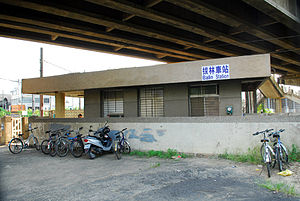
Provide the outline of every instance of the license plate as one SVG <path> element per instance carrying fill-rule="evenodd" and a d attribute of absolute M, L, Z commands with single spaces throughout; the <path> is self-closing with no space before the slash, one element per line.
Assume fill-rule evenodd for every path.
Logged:
<path fill-rule="evenodd" d="M 89 144 L 85 145 L 84 144 L 84 149 L 89 149 L 91 145 Z"/>

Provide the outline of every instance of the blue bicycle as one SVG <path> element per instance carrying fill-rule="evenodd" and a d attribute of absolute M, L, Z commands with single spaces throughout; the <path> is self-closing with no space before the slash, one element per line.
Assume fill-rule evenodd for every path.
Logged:
<path fill-rule="evenodd" d="M 274 142 L 273 149 L 275 154 L 275 158 L 273 166 L 273 169 L 275 166 L 277 162 L 279 170 L 281 172 L 283 169 L 283 163 L 288 163 L 288 152 L 286 148 L 282 142 L 281 143 L 280 137 L 280 133 L 284 131 L 286 129 L 280 129 L 279 131 L 271 132 L 273 133 L 269 134 L 269 138 L 271 136 L 276 139 L 272 141 Z"/>
<path fill-rule="evenodd" d="M 131 151 L 131 149 L 128 141 L 127 141 L 125 137 L 124 132 L 127 128 L 124 129 L 116 133 L 115 134 L 117 140 L 114 143 L 114 152 L 116 156 L 116 157 L 118 160 L 121 159 L 122 152 L 123 153 L 127 153 L 128 155 Z"/>

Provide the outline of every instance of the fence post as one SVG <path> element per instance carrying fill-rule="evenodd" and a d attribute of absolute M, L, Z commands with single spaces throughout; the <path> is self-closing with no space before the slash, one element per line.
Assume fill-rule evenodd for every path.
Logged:
<path fill-rule="evenodd" d="M 25 139 L 27 139 L 29 136 L 29 131 L 28 133 L 29 126 L 28 121 L 28 117 L 22 117 L 22 133 L 24 134 L 23 137 Z"/>
<path fill-rule="evenodd" d="M 9 144 L 7 143 L 11 140 L 12 136 L 12 118 L 7 116 L 8 117 L 3 117 L 1 120 L 1 124 L 3 124 L 4 129 L 2 130 L 1 131 L 2 136 L 1 134 L 0 144 Z"/>

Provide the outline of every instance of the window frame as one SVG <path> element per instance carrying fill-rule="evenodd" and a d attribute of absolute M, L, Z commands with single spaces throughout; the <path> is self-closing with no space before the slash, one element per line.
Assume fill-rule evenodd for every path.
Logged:
<path fill-rule="evenodd" d="M 189 109 L 189 116 L 192 117 L 198 117 L 213 116 L 211 115 L 207 115 L 208 112 L 207 111 L 205 107 L 206 99 L 212 97 L 210 98 L 216 97 L 214 98 L 218 98 L 218 109 L 217 111 L 218 115 L 216 116 L 219 116 L 219 108 L 220 102 L 219 96 L 220 98 L 219 91 L 219 84 L 213 83 L 209 84 L 202 84 L 190 85 L 188 91 Z M 203 98 L 203 102 L 204 106 L 203 111 L 204 115 L 192 115 L 192 104 L 191 99 L 194 98 Z M 203 89 L 202 87 L 205 87 L 206 86 L 216 86 L 216 93 L 214 94 L 202 94 Z M 197 94 L 193 94 L 192 96 L 191 92 L 192 88 L 200 88 L 201 86 L 201 92 L 201 93 Z"/>
<path fill-rule="evenodd" d="M 107 89 L 102 91 L 102 107 L 103 111 L 102 113 L 103 117 L 124 117 L 124 90 L 122 89 Z M 106 103 L 106 100 L 108 100 L 109 93 L 114 93 L 114 97 L 113 99 L 114 105 L 114 109 L 110 111 L 110 108 L 107 101 L 107 105 Z M 121 107 L 122 112 L 117 113 L 118 107 L 118 99 L 117 101 L 118 96 L 116 94 L 117 92 L 121 92 L 121 96 L 122 108 Z M 106 107 L 107 106 L 107 115 L 106 112 Z"/>
<path fill-rule="evenodd" d="M 140 87 L 138 90 L 138 116 L 141 117 L 164 117 L 165 115 L 165 111 L 164 92 L 165 94 L 164 90 L 165 90 L 163 86 L 154 86 L 152 87 Z M 151 97 L 151 103 L 150 110 L 151 110 L 149 114 L 151 113 L 152 114 L 148 116 L 148 114 L 147 109 L 149 108 L 146 104 L 146 116 L 143 116 L 142 111 L 142 105 L 143 107 L 142 100 L 142 90 L 144 90 L 145 97 L 145 101 L 148 101 L 146 95 L 147 91 L 145 90 L 154 90 L 154 92 L 155 94 L 155 91 L 160 90 L 162 91 L 162 96 L 158 97 Z M 158 98 L 161 98 L 162 103 L 162 107 L 158 108 L 160 107 L 153 106 L 161 103 L 154 101 Z M 162 110 L 163 111 L 159 114 L 158 110 Z M 150 92 L 153 93 L 153 91 Z"/>

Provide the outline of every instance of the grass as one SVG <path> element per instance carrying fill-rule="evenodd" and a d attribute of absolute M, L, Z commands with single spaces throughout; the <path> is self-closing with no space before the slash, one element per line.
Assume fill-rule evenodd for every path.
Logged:
<path fill-rule="evenodd" d="M 252 149 L 249 148 L 247 153 L 242 154 L 236 153 L 238 154 L 233 154 L 225 152 L 224 154 L 219 154 L 218 157 L 221 158 L 230 160 L 238 162 L 245 162 L 253 164 L 260 164 L 262 163 L 262 159 L 260 153 L 260 147 L 256 147 Z M 293 148 L 289 150 L 289 161 L 293 161 L 300 162 L 300 150 L 297 146 L 293 144 L 292 147 Z"/>
<path fill-rule="evenodd" d="M 182 158 L 186 158 L 187 156 L 186 154 L 177 152 L 177 150 L 173 149 L 168 149 L 167 152 L 151 150 L 149 151 L 143 151 L 135 150 L 130 153 L 130 155 L 135 155 L 141 157 L 157 157 L 167 159 L 172 159 L 172 158 L 180 156 Z"/>
<path fill-rule="evenodd" d="M 262 184 L 258 184 L 259 186 L 270 190 L 276 192 L 280 192 L 284 193 L 288 195 L 295 196 L 299 197 L 300 195 L 296 193 L 295 188 L 293 185 L 289 185 L 282 183 L 273 183 L 269 181 L 266 182 Z"/>
<path fill-rule="evenodd" d="M 253 164 L 260 164 L 262 160 L 261 157 L 260 152 L 260 148 L 258 147 L 253 148 L 255 149 L 251 149 L 249 148 L 247 153 L 243 154 L 231 154 L 226 152 L 223 154 L 219 154 L 218 157 L 221 158 L 230 160 L 238 162 L 247 162 Z"/>
<path fill-rule="evenodd" d="M 292 147 L 293 148 L 289 150 L 289 157 L 290 161 L 293 161 L 300 162 L 300 150 L 297 146 L 293 144 Z"/>

